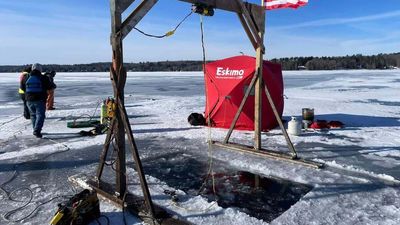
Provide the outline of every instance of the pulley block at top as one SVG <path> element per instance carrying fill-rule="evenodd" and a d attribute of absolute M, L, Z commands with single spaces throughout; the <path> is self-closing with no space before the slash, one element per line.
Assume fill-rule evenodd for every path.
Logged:
<path fill-rule="evenodd" d="M 214 9 L 213 7 L 202 4 L 193 4 L 192 7 L 192 12 L 197 13 L 204 16 L 213 16 L 214 14 Z"/>

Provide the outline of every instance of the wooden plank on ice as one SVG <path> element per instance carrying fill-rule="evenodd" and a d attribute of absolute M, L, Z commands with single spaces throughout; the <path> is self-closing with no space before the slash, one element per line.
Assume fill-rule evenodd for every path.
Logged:
<path fill-rule="evenodd" d="M 293 156 L 278 152 L 264 149 L 256 150 L 251 146 L 229 143 L 223 143 L 215 141 L 211 143 L 216 146 L 224 148 L 230 150 L 237 151 L 243 153 L 247 153 L 263 157 L 270 158 L 277 160 L 285 161 L 310 167 L 317 169 L 322 168 L 324 164 L 316 162 L 299 158 L 293 158 Z"/>
<path fill-rule="evenodd" d="M 126 210 L 142 220 L 145 224 L 158 225 L 191 225 L 191 223 L 180 219 L 176 218 L 160 206 L 154 204 L 154 208 L 155 212 L 156 220 L 153 220 L 149 214 L 143 197 L 137 196 L 131 193 L 127 192 L 127 193 L 124 199 L 120 199 L 119 197 L 115 195 L 115 187 L 111 184 L 101 181 L 99 182 L 95 181 L 94 177 L 92 178 L 84 174 L 78 174 L 68 178 L 69 181 L 75 185 L 83 188 L 95 190 L 98 194 L 100 198 L 112 204 L 121 209 L 125 208 Z"/>

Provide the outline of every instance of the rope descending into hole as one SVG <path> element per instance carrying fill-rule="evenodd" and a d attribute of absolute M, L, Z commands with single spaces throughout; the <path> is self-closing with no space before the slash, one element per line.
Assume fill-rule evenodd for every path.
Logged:
<path fill-rule="evenodd" d="M 207 184 L 209 178 L 212 177 L 212 183 L 213 193 L 215 197 L 216 195 L 215 182 L 214 176 L 213 165 L 213 155 L 212 157 L 213 151 L 212 143 L 211 124 L 209 102 L 210 101 L 206 100 L 208 111 L 207 119 L 208 133 L 207 141 L 208 151 L 208 167 L 207 174 L 199 190 L 198 189 L 198 194 L 200 194 Z M 200 21 L 201 41 L 202 46 L 203 66 L 203 72 L 205 76 L 206 74 L 205 66 L 206 62 L 206 55 L 204 39 L 203 18 L 202 14 L 201 16 L 200 14 Z M 208 91 L 207 88 L 207 84 L 206 87 L 206 92 Z"/>

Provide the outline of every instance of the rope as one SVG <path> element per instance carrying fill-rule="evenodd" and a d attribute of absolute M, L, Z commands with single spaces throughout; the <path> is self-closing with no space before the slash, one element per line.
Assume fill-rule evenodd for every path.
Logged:
<path fill-rule="evenodd" d="M 5 197 L 7 199 L 11 201 L 18 202 L 22 202 L 24 201 L 17 200 L 12 198 L 13 194 L 17 192 L 18 191 L 28 191 L 29 195 L 29 200 L 25 202 L 22 206 L 18 207 L 15 209 L 8 211 L 3 215 L 2 216 L 5 221 L 12 222 L 19 222 L 28 218 L 32 216 L 37 209 L 41 206 L 46 204 L 56 199 L 63 197 L 67 197 L 68 196 L 60 195 L 56 196 L 44 202 L 40 203 L 27 215 L 21 218 L 15 219 L 10 219 L 10 217 L 19 211 L 20 211 L 26 208 L 31 202 L 32 204 L 33 196 L 33 192 L 31 189 L 27 188 L 21 188 L 15 189 L 11 192 L 7 192 L 4 188 L 5 185 L 11 182 L 17 177 L 18 173 L 18 172 L 17 168 L 27 163 L 45 159 L 53 155 L 66 152 L 70 150 L 70 148 L 65 144 L 61 143 L 49 138 L 46 138 L 49 140 L 66 148 L 63 151 L 55 152 L 49 154 L 44 157 L 28 161 L 23 162 L 15 165 L 13 166 L 14 171 L 11 177 L 6 181 L 1 184 L 0 185 L 0 189 Z"/>
<path fill-rule="evenodd" d="M 75 117 L 70 115 L 65 117 L 64 117 L 66 121 L 69 117 L 70 118 L 73 120 L 73 124 L 74 123 L 79 119 L 88 117 L 90 122 L 93 118 L 94 118 L 98 108 L 100 105 L 102 101 L 100 99 L 97 103 L 96 107 L 92 114 L 93 115 L 87 114 L 81 114 Z"/>
<path fill-rule="evenodd" d="M 32 216 L 35 212 L 40 207 L 51 202 L 56 199 L 61 198 L 67 198 L 72 196 L 63 195 L 59 195 L 52 198 L 43 202 L 37 202 L 35 203 L 39 203 L 32 211 L 25 216 L 17 219 L 10 219 L 11 216 L 19 211 L 23 210 L 25 208 L 31 203 L 32 203 L 33 197 L 33 192 L 31 189 L 27 188 L 20 188 L 22 189 L 17 189 L 10 193 L 13 193 L 19 190 L 26 190 L 30 193 L 29 196 L 29 200 L 25 202 L 22 206 L 18 207 L 15 209 L 9 211 L 3 215 L 3 219 L 8 222 L 19 222 L 24 220 Z M 20 202 L 22 201 L 18 201 L 16 202 Z"/>
<path fill-rule="evenodd" d="M 19 164 L 14 165 L 13 169 L 14 169 L 12 176 L 6 181 L 0 184 L 0 190 L 3 194 L 4 197 L 1 199 L 6 199 L 10 201 L 17 202 L 24 202 L 21 206 L 6 212 L 2 217 L 4 221 L 11 222 L 19 222 L 29 218 L 42 206 L 60 198 L 68 198 L 73 195 L 58 195 L 43 202 L 33 202 L 34 195 L 33 191 L 29 188 L 24 187 L 12 190 L 11 192 L 7 192 L 4 187 L 7 184 L 13 181 L 17 177 L 18 173 L 17 167 L 27 163 L 45 159 L 53 155 L 63 153 L 71 150 L 70 147 L 65 144 L 50 138 L 44 138 L 65 148 L 64 150 L 56 152 L 51 153 L 41 158 L 36 159 L 19 163 Z M 27 208 L 32 202 L 37 204 L 34 209 L 30 211 L 27 215 L 20 218 L 14 219 L 10 219 L 14 214 Z M 13 198 L 13 195 L 19 191 L 26 192 L 28 193 L 28 200 L 26 201 L 18 200 Z M 93 118 L 101 102 L 99 102 L 96 107 L 92 116 L 89 115 L 90 120 Z M 99 218 L 103 217 L 106 219 L 107 225 L 109 225 L 111 220 L 106 216 L 103 215 Z M 21 117 L 17 117 L 2 124 L 1 123 L 0 127 L 7 123 L 9 123 Z M 97 219 L 97 224 L 102 224 Z M 22 131 L 17 131 L 20 133 Z M 14 138 L 16 134 L 15 132 Z"/>
<path fill-rule="evenodd" d="M 14 121 L 22 117 L 23 116 L 19 116 L 17 117 L 16 117 L 12 119 L 7 121 L 0 124 L 0 127 L 4 126 L 4 125 Z"/>
<path fill-rule="evenodd" d="M 8 199 L 10 199 L 10 195 L 4 188 L 5 185 L 9 183 L 13 180 L 14 180 L 18 173 L 17 170 L 13 170 L 15 171 L 13 173 L 11 177 L 6 181 L 1 184 L 0 185 L 0 189 L 3 193 L 4 196 Z M 14 169 L 17 167 L 15 166 L 14 166 Z M 4 199 L 3 197 L 2 199 Z"/>
<path fill-rule="evenodd" d="M 3 144 L 8 142 L 12 140 L 13 139 L 17 139 L 17 135 L 22 134 L 23 131 L 27 129 L 27 128 L 30 123 L 30 120 L 29 122 L 25 122 L 23 125 L 24 127 L 16 131 L 13 131 L 8 129 L 4 129 L 1 131 L 13 132 L 13 134 L 11 136 L 4 140 L 0 141 L 0 144 Z M 14 121 L 22 117 L 23 116 L 19 116 L 12 119 L 1 124 L 0 127 L 4 126 L 6 124 Z"/>
<path fill-rule="evenodd" d="M 42 139 L 46 139 L 56 144 L 58 144 L 65 148 L 66 149 L 60 152 L 55 152 L 48 155 L 44 158 L 43 159 L 47 158 L 54 154 L 62 153 L 70 150 L 69 146 L 65 145 L 67 144 L 62 143 L 50 138 L 49 138 L 46 137 Z"/>
<path fill-rule="evenodd" d="M 175 32 L 186 19 L 194 13 L 192 12 L 191 12 L 185 16 L 176 26 L 173 30 L 169 31 L 166 33 L 162 35 L 157 35 L 149 34 L 135 27 L 132 28 L 134 29 L 140 33 L 146 36 L 154 38 L 163 38 L 168 37 L 174 34 Z"/>
<path fill-rule="evenodd" d="M 22 133 L 23 131 L 27 129 L 28 124 L 26 123 L 25 123 L 23 128 L 20 129 L 16 131 L 14 131 L 12 135 L 6 139 L 1 141 L 0 140 L 0 144 L 4 144 L 12 140 L 13 139 L 17 139 L 17 135 L 23 134 Z M 4 130 L 2 131 L 6 131 L 13 132 L 9 130 Z"/>
<path fill-rule="evenodd" d="M 209 102 L 206 98 L 206 102 L 208 110 L 207 120 L 208 130 L 208 134 L 207 138 L 208 138 L 207 142 L 208 150 L 208 167 L 207 174 L 197 194 L 200 194 L 206 185 L 210 176 L 212 177 L 212 182 L 213 192 L 214 196 L 216 196 L 215 183 L 213 167 L 213 161 L 212 150 L 213 152 L 212 144 L 211 123 L 210 113 Z M 201 14 L 200 16 L 200 23 L 201 39 L 202 51 L 203 67 L 203 71 L 205 77 L 206 75 L 205 67 L 206 63 L 206 53 L 204 39 L 203 17 Z M 206 92 L 208 92 L 208 89 L 206 84 Z"/>

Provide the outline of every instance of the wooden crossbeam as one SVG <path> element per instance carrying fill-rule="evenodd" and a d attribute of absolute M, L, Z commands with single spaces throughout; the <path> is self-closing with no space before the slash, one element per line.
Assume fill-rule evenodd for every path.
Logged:
<path fill-rule="evenodd" d="M 257 41 L 251 31 L 248 25 L 247 24 L 246 20 L 242 13 L 237 13 L 237 15 L 250 41 L 254 48 L 255 49 L 257 49 L 258 45 Z"/>
<path fill-rule="evenodd" d="M 239 107 L 235 115 L 227 134 L 225 138 L 224 143 L 228 143 L 230 137 L 242 111 L 245 104 L 251 92 L 254 88 L 254 86 L 258 78 L 258 70 L 256 70 L 250 83 L 247 89 Z"/>
<path fill-rule="evenodd" d="M 82 188 L 90 189 L 95 190 L 100 198 L 112 204 L 120 209 L 126 210 L 135 215 L 140 219 L 146 224 L 153 225 L 191 225 L 191 223 L 187 221 L 180 219 L 166 211 L 165 209 L 158 205 L 154 205 L 155 218 L 148 215 L 148 210 L 145 206 L 145 200 L 143 197 L 135 195 L 129 192 L 125 193 L 124 199 L 117 198 L 114 194 L 115 187 L 111 184 L 103 181 L 98 182 L 97 180 L 85 174 L 78 174 L 67 178 L 71 183 Z"/>
<path fill-rule="evenodd" d="M 110 124 L 110 126 L 107 132 L 107 134 L 103 148 L 100 158 L 99 166 L 98 168 L 96 177 L 98 181 L 101 181 L 101 177 L 103 172 L 106 160 L 110 145 L 113 140 L 112 136 L 115 128 L 115 118 L 113 118 Z"/>
<path fill-rule="evenodd" d="M 265 33 L 265 30 L 266 12 L 264 7 L 254 4 L 250 4 L 246 2 L 243 2 L 244 5 L 252 19 L 252 20 L 256 27 L 259 32 Z"/>
<path fill-rule="evenodd" d="M 116 0 L 117 6 L 116 10 L 121 13 L 123 13 L 127 8 L 128 10 L 129 6 L 136 0 Z"/>
<path fill-rule="evenodd" d="M 214 8 L 237 13 L 242 13 L 242 11 L 241 7 L 238 6 L 236 1 L 234 0 L 180 0 L 178 1 L 186 2 L 194 4 L 201 4 L 213 7 Z M 264 8 L 260 6 L 255 4 L 249 3 L 244 3 L 247 4 L 252 5 L 252 7 L 261 9 L 258 11 L 262 11 L 263 9 Z M 240 0 L 241 2 L 243 1 L 241 0 Z"/>
<path fill-rule="evenodd" d="M 158 1 L 159 0 L 143 0 L 139 6 L 128 16 L 122 24 L 120 34 L 121 32 L 121 38 L 124 39 L 129 33 L 140 21 L 152 8 Z"/>
<path fill-rule="evenodd" d="M 253 18 L 260 17 L 264 17 L 265 14 L 263 14 L 264 11 L 259 15 L 250 14 L 246 6 L 243 2 L 242 0 L 235 0 L 241 10 L 242 17 L 239 18 L 243 18 L 248 28 L 245 28 L 246 31 L 250 31 L 250 35 L 254 38 L 258 46 L 256 47 L 261 46 L 263 53 L 264 51 L 264 47 L 263 40 L 259 33 L 264 33 L 264 29 L 262 28 L 254 22 Z M 243 22 L 242 25 L 244 25 Z"/>
<path fill-rule="evenodd" d="M 126 110 L 122 100 L 121 96 L 117 96 L 116 102 L 117 104 L 117 110 L 121 117 L 121 120 L 118 122 L 122 122 L 124 129 L 125 133 L 127 134 L 129 146 L 130 147 L 135 164 L 135 168 L 138 173 L 142 190 L 149 215 L 153 218 L 155 218 L 154 208 L 146 179 L 144 173 L 141 161 L 139 156 L 138 149 L 135 142 L 130 125 Z M 114 90 L 118 88 L 116 83 L 112 82 Z M 117 78 L 115 73 L 112 72 L 113 79 Z"/>
<path fill-rule="evenodd" d="M 299 158 L 297 157 L 295 158 L 291 155 L 286 154 L 279 152 L 274 151 L 261 148 L 262 149 L 256 150 L 251 146 L 236 144 L 227 143 L 223 143 L 216 141 L 212 141 L 212 144 L 218 147 L 243 153 L 247 153 L 267 158 L 284 161 L 290 162 L 313 168 L 318 169 L 323 167 L 323 164 L 321 163 L 316 162 Z"/>
<path fill-rule="evenodd" d="M 284 136 L 288 147 L 291 152 L 292 152 L 292 156 L 295 158 L 297 157 L 297 153 L 284 126 L 282 121 L 279 115 L 270 93 L 264 79 L 262 79 L 262 83 L 264 84 L 264 90 L 267 97 L 269 103 L 273 111 L 273 113 L 275 117 Z"/>

